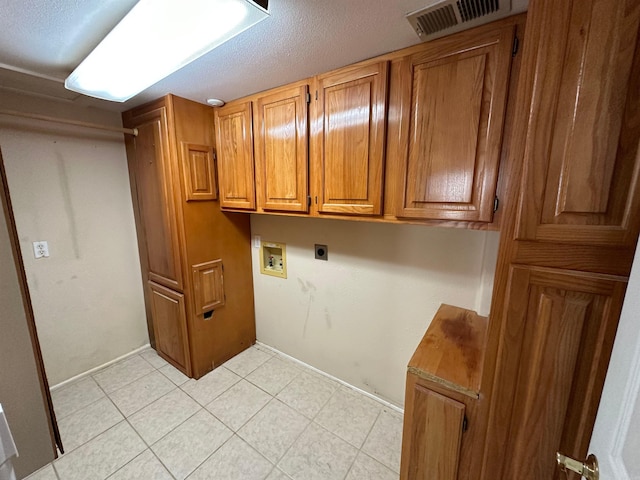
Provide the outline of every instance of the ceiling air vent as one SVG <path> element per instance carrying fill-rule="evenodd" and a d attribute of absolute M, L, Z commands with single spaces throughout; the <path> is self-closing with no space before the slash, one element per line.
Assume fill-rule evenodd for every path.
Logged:
<path fill-rule="evenodd" d="M 507 16 L 511 11 L 511 0 L 446 0 L 406 15 L 407 19 L 422 41 L 427 41 L 489 22 Z"/>

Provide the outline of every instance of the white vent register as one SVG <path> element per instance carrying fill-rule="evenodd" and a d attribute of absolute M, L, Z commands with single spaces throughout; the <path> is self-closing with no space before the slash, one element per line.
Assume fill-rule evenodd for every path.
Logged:
<path fill-rule="evenodd" d="M 423 42 L 483 24 L 508 16 L 511 11 L 511 0 L 447 0 L 416 11 L 407 15 L 407 19 Z"/>

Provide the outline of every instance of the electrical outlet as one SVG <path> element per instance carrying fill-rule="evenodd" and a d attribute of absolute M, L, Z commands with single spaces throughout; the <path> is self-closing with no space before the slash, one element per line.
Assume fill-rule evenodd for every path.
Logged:
<path fill-rule="evenodd" d="M 44 241 L 39 241 L 37 242 L 33 242 L 34 255 L 36 259 L 44 257 L 49 257 L 49 255 L 48 242 Z"/>
<path fill-rule="evenodd" d="M 315 244 L 315 259 L 327 261 L 328 259 L 328 249 L 327 245 L 325 245 Z"/>

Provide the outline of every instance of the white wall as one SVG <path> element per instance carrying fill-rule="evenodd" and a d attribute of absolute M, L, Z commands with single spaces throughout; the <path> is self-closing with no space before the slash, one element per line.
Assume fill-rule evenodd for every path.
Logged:
<path fill-rule="evenodd" d="M 148 342 L 140 270 L 123 135 L 36 121 L 21 120 L 0 115 L 0 144 L 7 172 L 8 182 L 44 360 L 49 382 L 53 385 L 127 353 Z M 67 104 L 14 95 L 0 94 L 0 103 L 5 108 L 120 126 L 119 113 L 76 108 Z M 49 241 L 50 258 L 34 260 L 32 241 Z"/>
<path fill-rule="evenodd" d="M 284 279 L 260 274 L 258 249 L 252 249 L 257 335 L 258 340 L 354 385 L 399 405 L 403 405 L 406 365 L 441 303 L 447 303 L 476 310 L 485 316 L 489 310 L 499 233 L 409 225 L 392 225 L 350 221 L 251 215 L 252 234 L 261 236 L 262 240 L 286 243 L 288 278 Z M 314 243 L 328 244 L 328 262 L 314 259 Z"/>
<path fill-rule="evenodd" d="M 636 251 L 610 362 L 589 450 L 598 456 L 602 479 L 631 480 L 640 479 L 640 463 L 637 456 L 640 451 L 640 277 L 640 247 Z"/>

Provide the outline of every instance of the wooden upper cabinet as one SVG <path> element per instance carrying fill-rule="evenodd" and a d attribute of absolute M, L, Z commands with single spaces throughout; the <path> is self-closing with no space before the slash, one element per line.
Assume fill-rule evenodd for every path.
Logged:
<path fill-rule="evenodd" d="M 249 210 L 256 210 L 255 194 L 252 121 L 252 102 L 230 104 L 215 110 L 216 139 L 220 204 L 222 208 Z"/>
<path fill-rule="evenodd" d="M 135 183 L 141 226 L 144 231 L 148 266 L 148 279 L 176 290 L 183 290 L 177 218 L 174 200 L 174 184 L 173 179 L 177 172 L 172 172 L 168 136 L 166 107 L 162 107 L 130 119 L 127 124 L 138 129 L 138 134 L 134 140 L 134 155 L 129 157 L 130 167 L 135 171 Z"/>
<path fill-rule="evenodd" d="M 256 188 L 259 207 L 265 210 L 296 212 L 308 212 L 308 85 L 285 88 L 258 98 L 255 103 L 256 109 L 254 116 L 256 181 Z"/>
<path fill-rule="evenodd" d="M 317 208 L 320 213 L 379 215 L 382 211 L 384 155 L 388 73 L 388 62 L 384 61 L 367 65 L 348 68 L 317 77 L 317 96 L 313 137 L 315 190 L 314 194 L 317 198 Z"/>
<path fill-rule="evenodd" d="M 399 64 L 398 82 L 392 86 L 391 101 L 393 111 L 405 112 L 398 116 L 399 135 L 390 138 L 391 152 L 396 152 L 394 163 L 401 172 L 396 190 L 397 216 L 409 218 L 442 219 L 488 222 L 492 221 L 508 89 L 514 32 L 512 25 L 501 28 L 460 34 L 429 43 L 422 51 L 404 58 Z"/>
<path fill-rule="evenodd" d="M 636 0 L 586 0 L 579 2 L 558 2 L 543 0 L 530 20 L 536 35 L 536 43 L 524 46 L 533 50 L 531 57 L 539 59 L 531 68 L 530 77 L 545 79 L 534 84 L 528 129 L 526 136 L 525 164 L 517 238 L 591 245 L 610 245 L 631 246 L 635 244 L 640 208 L 637 182 L 640 165 L 638 142 L 640 134 L 640 55 L 637 48 L 640 9 Z"/>

